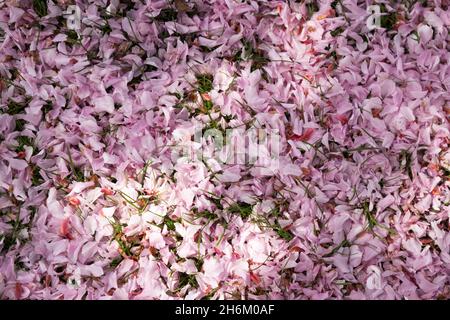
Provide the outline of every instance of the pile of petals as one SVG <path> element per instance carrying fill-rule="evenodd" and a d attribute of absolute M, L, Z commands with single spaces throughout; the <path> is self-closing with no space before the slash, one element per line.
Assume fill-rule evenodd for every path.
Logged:
<path fill-rule="evenodd" d="M 0 5 L 0 299 L 450 299 L 450 124 L 450 67 L 449 41 L 450 12 L 446 0 L 365 1 L 355 0 L 258 1 L 220 0 L 197 1 L 89 0 L 5 0 Z M 212 158 L 173 157 L 174 145 L 208 150 L 212 141 L 185 139 L 198 128 L 222 130 L 255 127 L 279 131 L 279 166 L 269 170 L 251 163 L 227 164 Z M 377 3 L 382 13 L 379 27 L 369 31 L 366 5 Z M 69 28 L 68 11 L 78 5 L 81 19 L 79 29 Z"/>

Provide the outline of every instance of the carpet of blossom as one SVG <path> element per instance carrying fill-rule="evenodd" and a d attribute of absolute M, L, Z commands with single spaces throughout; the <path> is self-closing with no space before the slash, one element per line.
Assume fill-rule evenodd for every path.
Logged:
<path fill-rule="evenodd" d="M 363 1 L 357 0 L 258 1 L 216 0 L 198 1 L 106 0 L 4 0 L 0 8 L 0 299 L 450 299 L 450 124 L 450 48 L 449 39 L 450 11 L 446 0 Z M 197 129 L 265 128 L 279 132 L 279 166 L 268 170 L 253 163 L 224 163 L 213 157 L 173 157 L 173 148 L 185 143 L 210 155 L 211 138 L 195 142 L 186 138 Z M 368 4 L 377 4 L 382 12 L 379 27 L 367 28 Z M 69 28 L 66 12 L 71 5 L 80 9 L 80 28 Z"/>

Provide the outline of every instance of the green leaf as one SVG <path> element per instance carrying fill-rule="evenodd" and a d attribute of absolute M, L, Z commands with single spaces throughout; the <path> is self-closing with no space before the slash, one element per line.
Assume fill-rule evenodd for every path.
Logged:
<path fill-rule="evenodd" d="M 345 239 L 329 253 L 325 255 L 324 256 L 324 257 L 328 257 L 332 256 L 338 252 L 342 247 L 350 247 L 351 245 L 351 243 L 346 239 Z"/>
<path fill-rule="evenodd" d="M 217 215 L 212 212 L 208 211 L 209 210 L 205 210 L 200 212 L 195 213 L 195 215 L 199 218 L 205 218 L 209 220 L 213 220 L 217 218 Z M 197 209 L 193 210 L 196 211 L 196 210 Z"/>
<path fill-rule="evenodd" d="M 345 30 L 341 27 L 340 27 L 336 28 L 337 29 L 331 31 L 330 34 L 334 37 L 335 37 L 342 33 Z"/>
<path fill-rule="evenodd" d="M 213 108 L 213 105 L 212 101 L 208 100 L 208 101 L 206 100 L 202 102 L 204 103 L 203 104 L 206 110 L 209 111 Z"/>
<path fill-rule="evenodd" d="M 197 269 L 198 270 L 200 271 L 203 265 L 204 261 L 202 258 L 192 258 L 194 261 L 194 263 Z"/>
<path fill-rule="evenodd" d="M 335 0 L 330 4 L 331 8 L 333 8 L 336 12 L 337 6 L 339 4 L 339 0 Z"/>
<path fill-rule="evenodd" d="M 231 205 L 228 209 L 229 212 L 231 213 L 238 214 L 240 215 L 242 219 L 247 219 L 252 213 L 253 208 L 252 205 L 242 202 L 238 202 L 236 203 Z"/>
<path fill-rule="evenodd" d="M 203 52 L 209 53 L 213 51 L 219 47 L 220 46 L 216 46 L 209 48 L 211 47 L 201 46 L 200 45 L 200 50 Z"/>
<path fill-rule="evenodd" d="M 124 257 L 120 256 L 116 258 L 111 261 L 110 266 L 110 267 L 115 268 L 120 264 L 123 259 L 123 258 Z"/>
<path fill-rule="evenodd" d="M 24 147 L 27 146 L 33 146 L 33 141 L 30 137 L 24 136 L 19 136 L 18 138 L 17 136 L 18 147 L 16 148 L 16 152 L 24 151 Z"/>
<path fill-rule="evenodd" d="M 207 197 L 207 199 L 213 203 L 214 203 L 214 204 L 218 210 L 223 210 L 223 205 L 221 203 L 221 198 Z"/>
<path fill-rule="evenodd" d="M 164 224 L 166 225 L 168 230 L 171 231 L 175 231 L 176 228 L 175 227 L 174 221 L 172 220 L 167 216 L 165 216 L 164 220 Z"/>
<path fill-rule="evenodd" d="M 404 165 L 404 169 L 405 169 L 407 173 L 409 178 L 412 180 L 413 178 L 413 173 L 412 169 L 413 165 L 413 157 L 411 153 L 407 150 L 402 150 L 400 154 L 400 161 L 405 163 Z"/>
<path fill-rule="evenodd" d="M 11 99 L 10 99 L 8 103 L 8 108 L 6 112 L 10 115 L 14 115 L 16 114 L 23 113 L 27 105 L 27 103 L 19 103 Z"/>
<path fill-rule="evenodd" d="M 293 239 L 293 235 L 288 231 L 281 228 L 277 229 L 277 234 L 282 238 L 287 241 L 289 241 Z"/>
<path fill-rule="evenodd" d="M 308 18 L 310 19 L 314 14 L 314 13 L 318 12 L 320 8 L 319 7 L 316 1 L 313 1 L 313 2 L 306 4 L 308 12 Z"/>
<path fill-rule="evenodd" d="M 380 17 L 380 26 L 385 29 L 388 30 L 392 30 L 394 27 L 397 21 L 397 13 L 395 12 L 387 12 L 387 8 L 386 8 L 385 4 L 381 4 L 380 7 L 380 12 L 385 14 Z"/>
<path fill-rule="evenodd" d="M 187 285 L 189 285 L 194 288 L 198 288 L 198 283 L 196 279 L 195 275 L 181 272 L 180 274 L 179 272 L 179 284 L 178 289 L 181 289 Z"/>
<path fill-rule="evenodd" d="M 178 12 L 175 9 L 171 8 L 167 8 L 161 10 L 159 15 L 154 18 L 157 21 L 163 22 L 167 22 L 176 20 L 178 16 Z"/>
<path fill-rule="evenodd" d="M 111 26 L 107 23 L 105 23 L 100 29 L 103 35 L 108 34 L 112 32 L 112 30 Z"/>
<path fill-rule="evenodd" d="M 67 35 L 67 39 L 66 42 L 72 45 L 77 43 L 79 42 L 79 38 L 78 33 L 74 30 L 70 30 L 65 34 Z"/>
<path fill-rule="evenodd" d="M 41 174 L 40 173 L 40 168 L 38 166 L 34 166 L 32 173 L 32 179 L 31 177 L 32 184 L 33 186 L 37 186 L 41 184 L 43 182 L 43 178 Z"/>
<path fill-rule="evenodd" d="M 37 15 L 40 17 L 46 16 L 48 13 L 48 8 L 47 1 L 45 0 L 33 0 L 33 8 Z"/>
<path fill-rule="evenodd" d="M 17 119 L 15 123 L 15 130 L 17 131 L 21 131 L 23 130 L 26 123 L 26 121 L 22 119 Z"/>
<path fill-rule="evenodd" d="M 369 209 L 370 204 L 367 201 L 363 203 L 363 212 L 366 217 L 366 218 L 368 221 L 368 226 L 371 231 L 376 225 L 377 227 L 378 223 L 373 214 L 375 213 L 373 211 L 372 213 Z"/>
<path fill-rule="evenodd" d="M 212 90 L 213 86 L 213 79 L 214 79 L 212 74 L 200 74 L 196 76 L 197 80 L 198 89 L 199 93 L 206 93 Z"/>
<path fill-rule="evenodd" d="M 52 101 L 47 101 L 45 105 L 43 106 L 41 110 L 43 114 L 44 118 L 45 116 L 45 115 L 49 113 L 53 108 L 53 106 Z"/>

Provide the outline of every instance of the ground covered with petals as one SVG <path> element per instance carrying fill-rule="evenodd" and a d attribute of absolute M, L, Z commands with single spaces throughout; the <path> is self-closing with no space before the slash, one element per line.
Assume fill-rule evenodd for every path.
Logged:
<path fill-rule="evenodd" d="M 75 0 L 5 0 L 0 5 L 0 299 L 450 299 L 450 241 L 449 226 L 450 196 L 449 13 L 447 0 L 378 1 L 382 14 L 380 28 L 368 30 L 366 1 L 350 0 L 292 1 L 220 0 L 198 1 L 89 0 L 77 2 L 81 12 L 81 29 L 70 29 L 63 14 Z M 213 157 L 173 157 L 174 147 L 185 146 L 209 153 L 212 139 L 204 139 L 199 143 L 187 138 L 197 129 L 262 128 L 279 132 L 279 165 L 268 169 L 255 163 L 226 164 Z M 232 138 L 245 144 L 242 134 Z"/>

